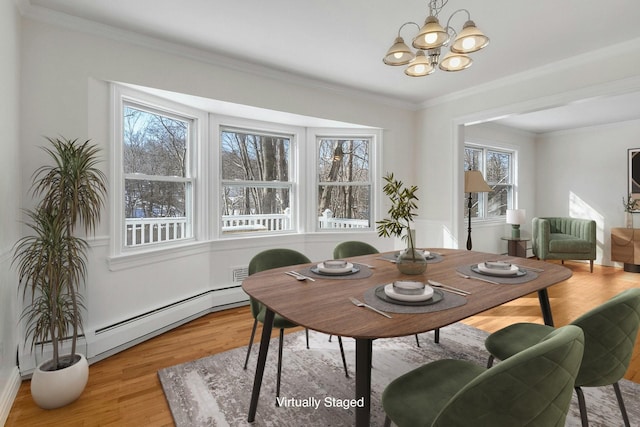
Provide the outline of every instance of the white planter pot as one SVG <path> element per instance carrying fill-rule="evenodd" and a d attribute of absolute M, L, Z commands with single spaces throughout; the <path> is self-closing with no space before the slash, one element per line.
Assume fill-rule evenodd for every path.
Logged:
<path fill-rule="evenodd" d="M 76 363 L 66 368 L 54 371 L 49 371 L 40 369 L 51 361 L 44 362 L 37 367 L 32 376 L 31 383 L 31 395 L 37 405 L 44 409 L 55 409 L 66 405 L 76 400 L 82 393 L 87 383 L 89 371 L 88 363 L 84 355 L 76 354 L 79 359 Z M 69 358 L 68 355 L 63 356 Z"/>

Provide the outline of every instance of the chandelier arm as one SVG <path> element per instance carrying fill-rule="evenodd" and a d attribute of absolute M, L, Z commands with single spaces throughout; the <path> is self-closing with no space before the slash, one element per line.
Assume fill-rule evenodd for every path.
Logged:
<path fill-rule="evenodd" d="M 459 12 L 466 12 L 467 16 L 467 21 L 471 20 L 470 12 L 466 9 L 459 9 L 457 10 L 451 14 L 447 21 L 446 26 L 447 30 L 448 29 L 453 27 L 450 27 L 450 23 L 453 17 Z"/>
<path fill-rule="evenodd" d="M 398 32 L 398 36 L 396 37 L 401 37 L 401 32 L 404 27 L 409 24 L 412 24 L 416 26 L 418 30 L 419 31 L 421 27 L 416 22 L 408 21 L 410 22 L 406 22 L 399 27 Z"/>
<path fill-rule="evenodd" d="M 429 5 L 429 15 L 437 17 L 441 10 L 445 7 L 449 0 L 430 0 Z"/>

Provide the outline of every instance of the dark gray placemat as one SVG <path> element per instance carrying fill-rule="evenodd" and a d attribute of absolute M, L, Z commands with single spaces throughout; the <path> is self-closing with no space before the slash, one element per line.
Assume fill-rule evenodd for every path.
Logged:
<path fill-rule="evenodd" d="M 524 269 L 522 270 L 526 270 L 526 274 L 524 276 L 516 277 L 506 277 L 490 275 L 486 275 L 477 273 L 471 270 L 471 267 L 478 264 L 474 264 L 472 265 L 468 265 L 460 266 L 456 267 L 456 271 L 469 276 L 474 277 L 478 277 L 491 280 L 496 282 L 500 284 L 520 284 L 528 282 L 537 278 L 538 274 L 532 271 Z"/>
<path fill-rule="evenodd" d="M 443 300 L 435 304 L 420 306 L 412 306 L 396 304 L 384 301 L 377 297 L 375 294 L 377 287 L 385 285 L 378 285 L 367 290 L 364 294 L 364 302 L 382 311 L 393 313 L 423 313 L 434 312 L 464 305 L 467 301 L 465 297 L 453 294 L 447 292 L 443 292 Z"/>
<path fill-rule="evenodd" d="M 327 274 L 319 274 L 312 271 L 311 267 L 302 269 L 297 271 L 302 274 L 313 278 L 330 279 L 344 280 L 355 279 L 360 279 L 369 277 L 373 274 L 370 268 L 364 265 L 356 263 L 352 263 L 355 267 L 359 268 L 359 272 L 348 274 L 343 275 Z"/>
<path fill-rule="evenodd" d="M 443 256 L 439 254 L 431 253 L 433 257 L 426 260 L 428 264 L 433 263 L 437 263 L 443 261 Z M 386 253 L 381 256 L 381 258 L 388 260 L 392 260 L 392 261 L 396 260 L 399 251 L 398 251 L 390 253 Z"/>

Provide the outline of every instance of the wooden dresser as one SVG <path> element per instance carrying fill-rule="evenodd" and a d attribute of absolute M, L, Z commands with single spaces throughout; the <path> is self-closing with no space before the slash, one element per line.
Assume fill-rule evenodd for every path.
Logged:
<path fill-rule="evenodd" d="M 640 273 L 640 229 L 636 228 L 611 228 L 611 257 L 612 261 L 623 262 L 625 271 Z"/>

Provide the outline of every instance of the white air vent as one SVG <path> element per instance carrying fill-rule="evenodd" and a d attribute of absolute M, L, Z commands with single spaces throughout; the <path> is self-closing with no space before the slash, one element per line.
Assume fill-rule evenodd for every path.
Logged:
<path fill-rule="evenodd" d="M 248 266 L 243 266 L 239 267 L 233 267 L 232 272 L 232 281 L 235 282 L 241 282 L 248 277 Z"/>

